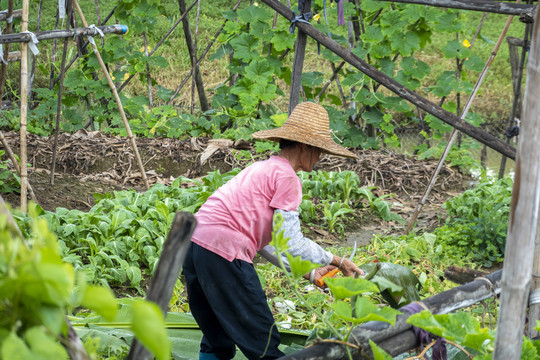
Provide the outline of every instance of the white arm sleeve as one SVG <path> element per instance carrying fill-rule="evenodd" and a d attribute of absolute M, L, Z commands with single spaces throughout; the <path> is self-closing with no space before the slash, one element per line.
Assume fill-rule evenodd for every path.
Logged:
<path fill-rule="evenodd" d="M 301 256 L 302 259 L 323 265 L 327 265 L 331 263 L 333 257 L 332 253 L 324 250 L 321 246 L 309 239 L 304 237 L 301 232 L 299 216 L 298 212 L 292 211 L 287 211 L 276 209 L 273 214 L 281 213 L 284 220 L 281 231 L 284 231 L 284 236 L 289 238 L 288 243 L 289 248 L 288 251 L 292 256 Z M 279 267 L 279 261 L 276 254 L 275 247 L 268 245 L 258 252 L 270 262 Z M 283 254 L 282 258 L 287 270 L 290 270 L 287 259 Z"/>

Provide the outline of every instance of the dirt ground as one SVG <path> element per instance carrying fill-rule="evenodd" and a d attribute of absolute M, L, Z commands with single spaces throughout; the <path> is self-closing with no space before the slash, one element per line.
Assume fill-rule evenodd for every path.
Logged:
<path fill-rule="evenodd" d="M 54 181 L 52 185 L 50 180 L 52 152 L 54 139 L 29 135 L 28 143 L 29 180 L 38 202 L 44 209 L 53 211 L 58 207 L 88 211 L 94 204 L 93 194 L 116 191 L 131 188 L 144 192 L 144 185 L 129 140 L 96 132 L 80 131 L 74 134 L 61 134 L 58 140 Z M 178 175 L 193 178 L 201 177 L 211 170 L 227 171 L 235 167 L 243 168 L 250 161 L 267 158 L 269 154 L 256 154 L 252 151 L 250 160 L 238 160 L 237 150 L 251 150 L 251 144 L 241 141 L 234 143 L 228 140 L 190 139 L 186 140 L 138 138 L 136 140 L 150 185 L 157 183 L 170 184 Z M 391 194 L 396 196 L 387 199 L 392 203 L 392 210 L 406 219 L 410 218 L 436 166 L 436 161 L 421 161 L 413 157 L 392 153 L 384 149 L 378 151 L 366 150 L 355 151 L 360 160 L 346 159 L 324 155 L 315 168 L 329 171 L 350 170 L 358 174 L 364 186 L 374 186 L 373 192 L 378 195 Z M 428 199 L 418 219 L 418 227 L 431 228 L 440 221 L 441 205 L 448 199 L 462 192 L 470 180 L 451 168 L 444 167 L 441 171 L 436 185 Z M 368 242 L 374 232 L 380 232 L 382 224 L 362 224 L 361 229 L 349 236 L 349 241 Z M 5 137 L 15 153 L 19 153 L 19 133 L 6 133 Z M 16 207 L 20 200 L 18 194 L 2 194 L 4 200 Z"/>

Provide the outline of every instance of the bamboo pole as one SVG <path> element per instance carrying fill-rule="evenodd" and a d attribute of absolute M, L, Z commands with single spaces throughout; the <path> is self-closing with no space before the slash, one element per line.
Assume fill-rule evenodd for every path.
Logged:
<path fill-rule="evenodd" d="M 122 104 L 115 86 L 103 61 L 96 45 L 90 41 L 95 54 L 98 61 L 110 87 L 118 106 L 127 134 L 134 152 L 140 173 L 144 183 L 145 188 L 149 190 L 149 184 L 140 155 L 138 151 L 137 146 L 135 141 L 135 137 L 131 131 L 130 126 L 124 111 Z M 73 0 L 73 3 L 75 6 L 82 22 L 85 27 L 88 27 L 88 25 L 81 8 L 80 7 L 77 0 Z"/>
<path fill-rule="evenodd" d="M 34 33 L 38 41 L 62 38 L 72 38 L 78 36 L 94 36 L 99 35 L 99 31 L 95 28 L 86 27 L 82 28 L 77 28 L 69 30 L 53 30 L 37 32 Z M 0 35 L 0 44 L 4 44 L 17 42 L 26 43 L 32 41 L 31 35 L 29 33 L 15 33 L 17 34 Z M 118 34 L 125 34 L 128 28 L 124 25 L 111 25 L 109 26 L 102 26 L 97 28 L 106 35 L 111 33 Z"/>
<path fill-rule="evenodd" d="M 32 91 L 34 82 L 35 75 L 35 71 L 37 56 L 36 54 L 32 54 L 32 64 L 30 76 L 29 93 L 29 102 L 31 105 L 34 96 Z M 37 20 L 36 25 L 36 32 L 40 30 L 40 25 L 42 13 L 42 10 L 43 0 L 40 0 L 39 3 Z"/>
<path fill-rule="evenodd" d="M 68 44 L 68 38 L 64 38 L 64 42 L 62 54 L 61 64 L 59 78 L 59 86 L 57 104 L 56 122 L 52 154 L 50 177 L 50 184 L 54 185 L 55 172 L 58 141 L 60 121 L 61 111 L 63 92 L 63 84 L 64 78 Z M 66 22 L 66 30 L 69 31 L 70 26 L 73 16 L 73 8 L 71 0 L 67 0 L 67 9 L 68 19 Z"/>
<path fill-rule="evenodd" d="M 7 64 L 2 62 L 1 66 L 0 75 L 0 105 L 3 98 L 3 92 L 7 78 Z M 8 9 L 6 15 L 6 19 L 10 19 L 14 15 L 13 8 L 13 0 L 9 0 L 8 5 Z M 10 53 L 10 46 L 11 45 L 7 44 L 4 49 L 3 57 L 7 60 Z M 12 31 L 12 21 L 8 21 L 6 25 L 5 33 L 10 34 Z"/>
<path fill-rule="evenodd" d="M 436 168 L 430 179 L 429 183 L 425 190 L 410 219 L 404 234 L 409 234 L 417 218 L 431 191 L 434 186 L 440 172 L 456 138 L 458 133 L 455 127 L 451 133 L 450 138 L 439 160 Z M 505 37 L 514 16 L 510 16 L 507 21 L 492 52 L 481 73 L 469 98 L 463 111 L 460 116 L 460 121 L 464 121 L 483 81 Z M 484 21 L 485 17 L 483 17 L 472 40 L 471 46 L 473 45 Z M 457 67 L 460 68 L 459 62 Z"/>
<path fill-rule="evenodd" d="M 522 83 L 522 77 L 525 64 L 528 44 L 528 40 L 530 36 L 532 26 L 530 24 L 526 24 L 525 32 L 523 40 L 524 45 L 521 50 L 521 56 L 519 65 L 519 69 L 517 71 L 517 75 L 514 79 L 514 96 L 511 113 L 507 124 L 506 133 L 508 133 L 512 130 L 518 108 L 520 104 L 521 93 Z M 499 179 L 503 178 L 505 171 L 507 158 L 504 156 L 502 156 L 499 171 Z M 506 143 L 510 143 L 511 136 L 507 135 L 506 138 Z"/>
<path fill-rule="evenodd" d="M 19 177 L 20 177 L 21 173 L 20 166 L 18 161 L 14 153 L 2 132 L 0 132 L 0 141 L 6 150 L 6 152 L 12 163 Z M 28 181 L 28 190 L 32 200 L 34 203 L 38 203 L 37 199 L 33 190 L 33 189 Z"/>
<path fill-rule="evenodd" d="M 534 13 L 535 9 L 535 6 L 524 4 L 503 2 L 488 0 L 379 0 L 382 1 L 390 1 L 400 3 L 426 5 L 438 7 L 451 8 L 465 10 L 469 10 L 494 13 L 517 16 L 524 14 Z"/>
<path fill-rule="evenodd" d="M 168 31 L 162 38 L 155 46 L 149 54 L 151 57 L 154 53 L 163 43 L 170 35 L 179 24 L 184 18 L 187 14 L 200 0 L 194 0 L 193 2 L 183 15 L 174 23 Z M 124 87 L 128 84 L 135 75 L 136 74 L 131 74 L 128 79 L 125 80 L 118 89 L 118 92 L 121 92 Z"/>
<path fill-rule="evenodd" d="M 533 262 L 535 238 L 537 234 L 538 216 L 538 208 L 540 200 L 540 152 L 537 143 L 540 138 L 540 104 L 537 99 L 540 88 L 540 36 L 538 20 L 534 25 L 527 69 L 527 81 L 524 96 L 523 123 L 523 130 L 520 136 L 517 159 L 515 169 L 515 175 L 507 239 L 505 251 L 505 261 L 502 282 L 502 290 L 498 323 L 493 356 L 494 360 L 516 360 L 520 358 L 527 302 L 531 280 Z"/>
<path fill-rule="evenodd" d="M 8 11 L 6 12 L 1 12 L 0 15 L 0 21 L 5 21 L 9 19 L 10 17 L 13 19 L 21 18 L 22 16 L 22 9 L 13 10 L 13 1 L 11 0 L 8 3 Z M 9 10 L 10 5 L 9 4 L 11 1 L 11 14 Z M 7 22 L 9 23 L 13 22 L 11 21 L 12 22 Z"/>
<path fill-rule="evenodd" d="M 289 106 L 288 113 L 290 114 L 299 102 L 299 96 L 302 85 L 301 86 L 301 81 L 307 41 L 307 34 L 299 28 L 295 45 L 294 56 L 291 79 L 290 91 Z M 311 11 L 311 0 L 306 0 L 301 4 L 303 5 L 302 9 L 298 9 L 301 14 L 307 13 Z"/>
<path fill-rule="evenodd" d="M 20 83 L 21 87 L 20 94 L 20 151 L 21 183 L 20 206 L 23 212 L 27 212 L 27 181 L 28 177 L 27 164 L 27 121 L 28 99 L 28 55 L 28 43 L 24 41 L 21 45 L 20 78 Z M 28 30 L 29 0 L 23 0 L 21 26 L 21 31 L 23 32 Z"/>

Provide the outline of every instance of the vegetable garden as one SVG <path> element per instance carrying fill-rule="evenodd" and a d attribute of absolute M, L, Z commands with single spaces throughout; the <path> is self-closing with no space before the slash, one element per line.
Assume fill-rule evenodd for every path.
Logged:
<path fill-rule="evenodd" d="M 252 140 L 252 132 L 281 126 L 296 103 L 310 100 L 324 105 L 330 116 L 333 136 L 359 155 L 359 160 L 336 160 L 326 155 L 312 173 L 299 172 L 304 194 L 299 210 L 305 234 L 344 257 L 356 241 L 360 246 L 353 259 L 366 273 L 365 278 L 328 278 L 326 290 L 318 289 L 301 277 L 317 265 L 290 256 L 290 272 L 255 258 L 258 272 L 283 339 L 282 350 L 294 359 L 421 359 L 425 353 L 435 357 L 443 337 L 449 359 L 535 359 L 540 357 L 536 272 L 538 267 L 534 244 L 538 211 L 536 137 L 534 100 L 537 62 L 535 6 L 491 1 L 392 2 L 371 0 L 282 2 L 274 0 L 226 2 L 131 0 L 83 2 L 68 0 L 56 2 L 0 0 L 3 60 L 0 75 L 1 112 L 0 191 L 10 205 L 0 202 L 0 359 L 197 358 L 201 334 L 190 314 L 180 266 L 193 227 L 192 216 L 211 194 L 248 164 L 278 151 L 275 143 Z M 503 155 L 496 158 L 498 175 L 472 154 L 490 148 Z M 271 242 L 280 253 L 288 247 L 277 219 Z M 404 152 L 402 144 L 405 133 L 415 133 L 413 148 Z M 450 272 L 456 270 L 473 276 L 459 282 Z M 423 343 L 412 327 L 430 332 Z M 505 160 L 517 158 L 515 174 L 504 175 L 514 164 Z M 522 90 L 527 66 L 527 88 Z M 74 192 L 69 200 L 59 194 Z M 510 47 L 500 47 L 505 38 Z"/>

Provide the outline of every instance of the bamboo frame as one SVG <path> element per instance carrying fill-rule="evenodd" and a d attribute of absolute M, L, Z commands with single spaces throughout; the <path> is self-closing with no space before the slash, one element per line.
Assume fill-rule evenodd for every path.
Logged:
<path fill-rule="evenodd" d="M 93 50 L 110 87 L 118 106 L 127 134 L 134 152 L 141 176 L 143 180 L 145 188 L 149 190 L 149 184 L 140 155 L 138 151 L 137 146 L 135 141 L 135 137 L 131 131 L 130 126 L 124 111 L 122 104 L 115 86 L 97 48 L 94 42 L 92 45 Z M 76 9 L 83 24 L 87 29 L 88 26 L 86 20 L 77 0 L 73 0 L 73 3 Z"/>
<path fill-rule="evenodd" d="M 466 122 L 461 121 L 455 114 L 449 112 L 415 92 L 407 88 L 392 78 L 373 67 L 321 32 L 310 24 L 298 23 L 297 26 L 303 31 L 333 52 L 365 74 L 399 96 L 445 122 L 500 153 L 503 153 L 511 158 L 515 158 L 515 149 L 494 136 Z M 261 0 L 266 4 L 286 18 L 290 19 L 292 15 L 292 11 L 286 7 L 277 0 Z"/>
<path fill-rule="evenodd" d="M 38 41 L 63 38 L 71 38 L 79 36 L 95 36 L 100 34 L 97 29 L 86 26 L 83 28 L 77 28 L 69 30 L 55 30 L 36 32 L 34 34 Z M 32 41 L 31 36 L 27 33 L 16 33 L 17 34 L 0 35 L 0 44 L 4 44 L 17 42 L 26 43 Z M 116 34 L 123 34 L 127 32 L 127 27 L 120 25 L 111 25 L 98 27 L 98 28 L 102 33 L 107 34 L 113 33 Z"/>

